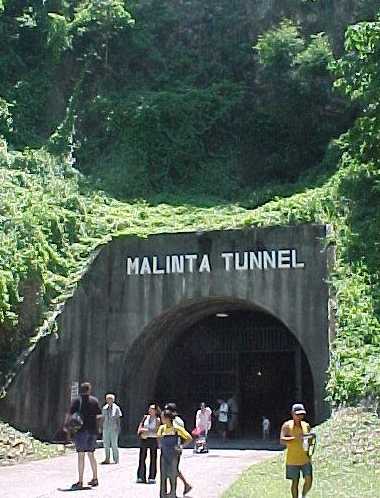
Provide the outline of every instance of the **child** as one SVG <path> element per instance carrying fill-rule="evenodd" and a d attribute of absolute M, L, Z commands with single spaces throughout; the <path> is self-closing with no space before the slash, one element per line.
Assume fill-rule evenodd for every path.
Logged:
<path fill-rule="evenodd" d="M 160 464 L 160 471 L 161 475 L 160 482 L 160 498 L 176 498 L 176 494 L 179 456 L 183 445 L 189 444 L 192 440 L 191 435 L 182 427 L 173 425 L 173 421 L 175 416 L 171 410 L 164 410 L 161 417 L 163 425 L 160 426 L 157 434 L 161 451 Z M 170 480 L 170 493 L 167 495 L 167 480 Z"/>

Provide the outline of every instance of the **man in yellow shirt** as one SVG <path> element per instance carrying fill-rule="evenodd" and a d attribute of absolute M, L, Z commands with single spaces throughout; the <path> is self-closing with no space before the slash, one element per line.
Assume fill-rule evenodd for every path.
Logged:
<path fill-rule="evenodd" d="M 313 475 L 311 459 L 308 453 L 308 444 L 306 436 L 310 433 L 310 425 L 304 419 L 306 412 L 303 404 L 298 403 L 293 405 L 291 411 L 292 419 L 285 422 L 281 429 L 280 439 L 281 443 L 287 447 L 286 460 L 286 478 L 292 481 L 291 490 L 292 498 L 298 498 L 299 494 L 299 487 L 300 473 L 302 472 L 304 480 L 302 494 L 302 498 L 305 498 L 312 486 Z"/>

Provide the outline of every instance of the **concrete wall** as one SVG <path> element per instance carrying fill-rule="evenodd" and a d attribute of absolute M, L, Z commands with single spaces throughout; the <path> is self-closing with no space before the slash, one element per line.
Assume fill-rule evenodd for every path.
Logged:
<path fill-rule="evenodd" d="M 315 400 L 314 408 L 317 421 L 323 420 L 328 414 L 328 408 L 324 402 L 326 374 L 329 360 L 328 321 L 327 252 L 325 248 L 326 227 L 317 225 L 302 225 L 289 227 L 154 235 L 146 239 L 125 236 L 112 240 L 99 254 L 74 295 L 66 304 L 63 312 L 58 319 L 58 334 L 43 338 L 26 360 L 10 387 L 6 398 L 0 405 L 0 413 L 18 427 L 31 431 L 41 437 L 51 438 L 61 424 L 69 401 L 72 381 L 92 381 L 95 395 L 101 397 L 109 391 L 118 393 L 132 431 L 144 408 L 144 404 L 154 395 L 155 376 L 166 349 L 183 330 L 203 317 L 221 310 L 236 309 L 259 309 L 269 312 L 283 322 L 299 341 L 309 361 L 313 376 Z M 197 271 L 172 274 L 126 274 L 126 257 L 148 256 L 152 267 L 152 256 L 159 256 L 161 266 L 165 255 L 209 254 L 211 271 Z M 296 249 L 298 261 L 305 263 L 303 268 L 276 268 L 227 271 L 221 253 L 237 251 L 281 250 Z"/>

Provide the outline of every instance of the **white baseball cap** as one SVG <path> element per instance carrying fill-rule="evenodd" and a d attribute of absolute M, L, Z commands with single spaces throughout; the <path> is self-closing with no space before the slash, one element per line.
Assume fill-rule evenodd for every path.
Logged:
<path fill-rule="evenodd" d="M 292 408 L 292 412 L 297 415 L 304 414 L 306 414 L 306 411 L 303 404 L 299 403 L 295 404 L 293 404 Z"/>

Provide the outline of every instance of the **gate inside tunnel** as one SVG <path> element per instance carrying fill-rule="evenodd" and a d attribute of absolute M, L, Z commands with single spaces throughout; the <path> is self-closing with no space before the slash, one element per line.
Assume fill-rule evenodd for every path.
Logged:
<path fill-rule="evenodd" d="M 182 332 L 175 343 L 170 346 L 163 359 L 157 378 L 155 397 L 160 402 L 175 401 L 189 427 L 194 424 L 194 415 L 200 402 L 204 401 L 213 408 L 217 407 L 217 398 L 227 399 L 234 397 L 238 407 L 239 435 L 257 435 L 261 429 L 261 419 L 264 414 L 271 420 L 273 430 L 277 431 L 282 421 L 288 417 L 290 404 L 301 399 L 308 407 L 308 418 L 313 420 L 313 381 L 308 361 L 298 342 L 290 331 L 276 318 L 266 313 L 258 311 L 234 311 L 229 313 L 218 313 L 208 316 Z"/>
<path fill-rule="evenodd" d="M 194 415 L 201 401 L 205 401 L 213 409 L 217 408 L 217 399 L 222 398 L 226 400 L 233 398 L 238 409 L 238 423 L 237 436 L 254 436 L 260 434 L 262 416 L 266 415 L 271 421 L 273 435 L 276 436 L 282 422 L 289 417 L 289 409 L 292 403 L 303 400 L 308 410 L 308 420 L 313 421 L 313 381 L 309 363 L 300 345 L 292 333 L 277 319 L 271 315 L 261 311 L 236 310 L 231 312 L 217 313 L 207 316 L 182 332 L 164 355 L 157 377 L 155 397 L 162 404 L 168 401 L 175 401 L 188 427 L 194 426 Z"/>

